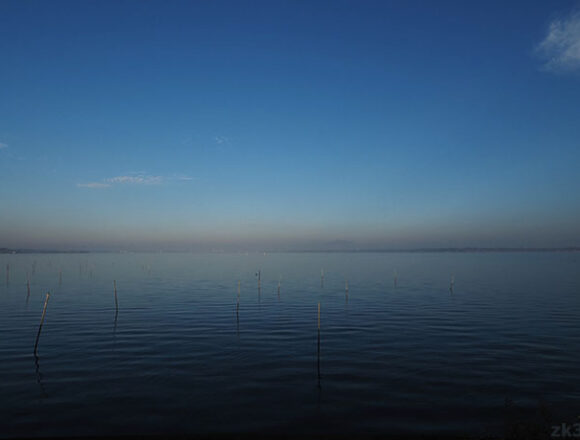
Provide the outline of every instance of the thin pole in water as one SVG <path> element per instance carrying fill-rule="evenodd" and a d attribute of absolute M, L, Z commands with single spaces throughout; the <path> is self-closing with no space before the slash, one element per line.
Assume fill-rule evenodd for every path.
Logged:
<path fill-rule="evenodd" d="M 6 266 L 6 282 L 7 286 L 9 284 L 10 272 L 10 266 L 8 263 Z"/>
<path fill-rule="evenodd" d="M 28 277 L 27 280 L 27 302 L 30 294 L 30 283 Z"/>
<path fill-rule="evenodd" d="M 449 288 L 451 292 L 453 292 L 454 286 L 454 277 L 452 274 L 450 282 L 450 288 Z"/>
<path fill-rule="evenodd" d="M 281 274 L 280 276 L 277 288 L 278 300 L 280 299 L 280 295 L 281 281 Z"/>
<path fill-rule="evenodd" d="M 394 286 L 396 289 L 397 285 L 397 271 L 395 268 L 394 273 Z"/>
<path fill-rule="evenodd" d="M 349 289 L 348 280 L 348 279 L 346 279 L 345 282 L 345 291 L 348 296 Z"/>
<path fill-rule="evenodd" d="M 321 272 L 321 288 L 325 287 L 324 286 L 324 271 L 322 267 Z"/>
<path fill-rule="evenodd" d="M 46 313 L 47 305 L 50 295 L 50 293 L 47 293 L 43 309 L 43 311 L 38 331 L 34 348 L 34 353 L 36 356 L 39 339 L 41 332 Z"/>

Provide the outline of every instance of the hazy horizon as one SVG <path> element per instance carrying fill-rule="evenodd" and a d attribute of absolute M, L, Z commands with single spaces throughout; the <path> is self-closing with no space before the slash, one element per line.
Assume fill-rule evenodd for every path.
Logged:
<path fill-rule="evenodd" d="M 318 250 L 492 247 L 580 247 L 580 123 L 580 5 L 579 1 L 543 2 L 416 2 L 201 2 L 68 2 L 4 1 L 0 3 L 0 48 L 2 55 L 0 103 L 0 247 L 65 250 Z"/>

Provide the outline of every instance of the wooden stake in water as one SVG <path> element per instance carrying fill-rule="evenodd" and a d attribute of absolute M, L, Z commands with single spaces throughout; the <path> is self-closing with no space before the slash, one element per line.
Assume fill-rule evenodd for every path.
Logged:
<path fill-rule="evenodd" d="M 346 278 L 345 283 L 345 291 L 348 296 L 349 288 L 348 281 Z"/>
<path fill-rule="evenodd" d="M 258 273 L 258 289 L 260 292 L 261 288 L 261 270 L 259 270 Z"/>
<path fill-rule="evenodd" d="M 115 301 L 116 311 L 118 311 L 118 300 L 117 295 L 116 280 L 114 280 L 114 293 Z"/>
<path fill-rule="evenodd" d="M 47 293 L 43 309 L 43 311 L 40 323 L 39 329 L 37 335 L 35 344 L 34 349 L 34 353 L 36 356 L 39 339 L 41 332 L 46 313 L 47 305 L 50 295 L 50 293 Z"/>
<path fill-rule="evenodd" d="M 10 272 L 10 266 L 8 263 L 6 266 L 6 284 L 9 284 Z"/>
<path fill-rule="evenodd" d="M 277 288 L 278 299 L 280 299 L 280 295 L 281 281 L 281 276 L 280 276 Z"/>
<path fill-rule="evenodd" d="M 28 298 L 30 294 L 30 283 L 28 278 L 27 281 L 27 301 L 28 299 Z"/>
<path fill-rule="evenodd" d="M 449 288 L 451 292 L 453 292 L 454 286 L 454 277 L 452 274 L 450 282 L 450 288 Z"/>
<path fill-rule="evenodd" d="M 324 271 L 322 267 L 321 272 L 321 289 L 324 285 Z"/>
<path fill-rule="evenodd" d="M 318 304 L 318 330 L 320 330 L 320 301 Z"/>

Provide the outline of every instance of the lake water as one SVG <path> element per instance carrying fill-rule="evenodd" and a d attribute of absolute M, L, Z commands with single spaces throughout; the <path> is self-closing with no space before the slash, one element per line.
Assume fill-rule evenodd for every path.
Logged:
<path fill-rule="evenodd" d="M 577 422 L 580 409 L 580 253 L 360 253 L 330 254 L 42 254 L 1 255 L 2 275 L 0 289 L 0 437 L 136 434 L 272 433 L 407 433 L 412 434 L 503 435 L 519 423 L 551 425 Z M 51 294 L 36 356 L 32 353 L 47 291 Z M 112 280 L 116 280 L 119 308 L 116 314 Z M 317 305 L 321 305 L 320 347 L 317 328 Z M 6 265 L 10 265 L 9 280 L 4 279 Z M 239 309 L 235 304 L 240 281 Z"/>

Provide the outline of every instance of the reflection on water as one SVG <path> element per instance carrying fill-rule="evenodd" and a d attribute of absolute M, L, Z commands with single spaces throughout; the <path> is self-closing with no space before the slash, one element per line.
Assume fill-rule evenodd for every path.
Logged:
<path fill-rule="evenodd" d="M 6 284 L 0 285 L 0 375 L 3 391 L 0 395 L 0 420 L 5 436 L 44 436 L 229 432 L 348 433 L 448 433 L 474 436 L 504 432 L 506 418 L 517 412 L 518 422 L 535 420 L 540 400 L 556 424 L 574 420 L 580 408 L 580 325 L 580 266 L 576 253 L 468 254 L 409 254 L 299 254 L 229 255 L 165 254 L 1 255 L 0 261 L 6 268 Z M 46 292 L 52 292 L 36 357 L 31 358 Z M 323 317 L 313 316 L 318 303 Z M 235 300 L 235 323 L 231 314 Z"/>
<path fill-rule="evenodd" d="M 320 328 L 318 328 L 317 333 L 317 370 L 318 386 L 319 390 L 321 388 L 321 384 L 320 365 Z"/>
<path fill-rule="evenodd" d="M 35 352 L 34 357 L 34 359 L 36 371 L 36 380 L 41 390 L 42 396 L 46 398 L 48 395 L 46 391 L 42 382 L 42 375 L 40 369 L 39 357 L 38 357 Z"/>

